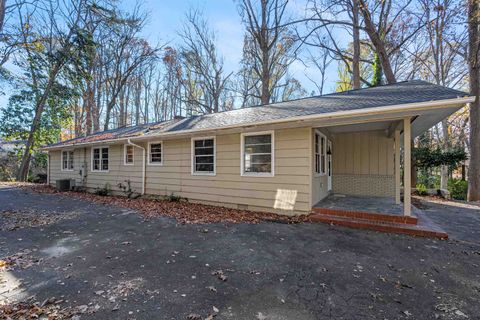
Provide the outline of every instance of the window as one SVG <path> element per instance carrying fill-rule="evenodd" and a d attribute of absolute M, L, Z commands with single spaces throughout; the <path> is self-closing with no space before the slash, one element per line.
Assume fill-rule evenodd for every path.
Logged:
<path fill-rule="evenodd" d="M 273 176 L 274 170 L 273 166 L 274 160 L 274 137 L 273 132 L 264 132 L 266 133 L 244 134 L 242 136 L 242 175 Z"/>
<path fill-rule="evenodd" d="M 74 168 L 74 151 L 62 151 L 62 171 L 72 171 Z"/>
<path fill-rule="evenodd" d="M 152 165 L 162 165 L 163 163 L 162 150 L 163 152 L 163 143 L 161 142 L 151 142 L 148 149 L 149 157 L 148 163 Z"/>
<path fill-rule="evenodd" d="M 125 145 L 124 148 L 124 165 L 133 165 L 134 163 L 134 146 L 132 145 Z"/>
<path fill-rule="evenodd" d="M 215 175 L 215 137 L 210 137 L 208 138 L 196 138 L 192 139 L 192 174 L 196 174 Z"/>
<path fill-rule="evenodd" d="M 100 148 L 92 148 L 92 171 L 108 171 L 109 169 L 109 148 L 107 147 L 102 147 Z"/>
<path fill-rule="evenodd" d="M 325 174 L 326 172 L 326 137 L 322 134 L 316 130 L 315 135 L 315 173 L 321 175 Z"/>

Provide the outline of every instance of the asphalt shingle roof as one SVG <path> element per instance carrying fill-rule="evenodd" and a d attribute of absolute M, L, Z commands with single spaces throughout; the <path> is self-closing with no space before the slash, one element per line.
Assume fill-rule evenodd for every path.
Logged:
<path fill-rule="evenodd" d="M 48 146 L 66 145 L 119 138 L 126 138 L 138 136 L 146 136 L 187 130 L 216 129 L 229 126 L 240 126 L 262 121 L 271 121 L 295 117 L 379 107 L 384 107 L 403 104 L 417 103 L 450 99 L 468 96 L 467 93 L 419 80 L 413 80 L 395 84 L 347 91 L 289 101 L 251 107 L 205 115 L 195 116 L 180 120 L 173 120 L 157 123 L 117 129 L 98 133 L 84 137 L 74 139 Z"/>

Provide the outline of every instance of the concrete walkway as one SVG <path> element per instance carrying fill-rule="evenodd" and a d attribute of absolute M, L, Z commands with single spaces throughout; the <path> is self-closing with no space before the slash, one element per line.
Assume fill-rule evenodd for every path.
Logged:
<path fill-rule="evenodd" d="M 317 203 L 314 207 L 320 207 L 332 209 L 336 209 L 350 211 L 360 211 L 396 215 L 403 215 L 403 204 L 396 204 L 394 197 L 380 197 L 358 196 L 335 194 L 333 194 L 328 196 L 324 199 Z M 412 213 L 415 217 L 419 210 L 412 205 Z"/>
<path fill-rule="evenodd" d="M 448 201 L 416 197 L 416 199 L 420 199 L 422 212 L 431 220 L 438 225 L 449 234 L 450 238 L 460 241 L 462 241 L 480 244 L 480 204 L 471 204 L 459 201 Z"/>

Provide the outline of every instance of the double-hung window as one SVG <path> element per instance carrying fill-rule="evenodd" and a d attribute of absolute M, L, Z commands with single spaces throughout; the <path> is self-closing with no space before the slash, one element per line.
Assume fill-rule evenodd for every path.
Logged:
<path fill-rule="evenodd" d="M 66 150 L 68 151 L 62 151 L 62 171 L 72 171 L 74 168 L 74 153 L 73 149 L 72 151 Z"/>
<path fill-rule="evenodd" d="M 161 142 L 151 142 L 150 144 L 149 142 L 148 155 L 148 163 L 151 165 L 162 165 L 163 163 L 163 143 Z"/>
<path fill-rule="evenodd" d="M 192 138 L 192 174 L 197 175 L 215 175 L 215 137 L 210 137 L 206 138 Z"/>
<path fill-rule="evenodd" d="M 242 134 L 241 141 L 242 154 L 241 157 L 241 175 L 266 176 L 274 176 L 274 136 L 273 132 L 260 132 L 262 133 Z"/>
<path fill-rule="evenodd" d="M 325 136 L 321 133 L 317 131 L 315 131 L 315 147 L 314 145 L 315 151 L 315 173 L 319 175 L 323 175 L 326 174 L 326 149 L 327 141 Z"/>
<path fill-rule="evenodd" d="M 124 165 L 133 165 L 134 163 L 134 147 L 135 146 L 126 144 L 124 147 Z"/>
<path fill-rule="evenodd" d="M 107 147 L 95 147 L 97 148 L 92 148 L 92 171 L 108 171 L 109 169 L 109 148 Z"/>

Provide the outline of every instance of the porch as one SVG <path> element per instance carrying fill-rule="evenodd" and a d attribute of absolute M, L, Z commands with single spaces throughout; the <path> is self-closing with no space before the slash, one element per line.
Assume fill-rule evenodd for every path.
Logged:
<path fill-rule="evenodd" d="M 314 144 L 320 143 L 313 148 L 320 157 L 314 154 L 314 167 L 326 168 L 325 175 L 315 175 L 312 180 L 312 219 L 315 221 L 358 228 L 428 237 L 447 238 L 447 234 L 426 218 L 419 209 L 412 205 L 411 193 L 401 190 L 411 190 L 411 141 L 426 126 L 419 121 L 419 117 L 405 117 L 407 118 L 382 121 L 376 121 L 354 124 L 317 127 L 314 134 Z M 325 145 L 325 155 L 322 159 L 322 149 Z M 327 162 L 324 166 L 321 161 Z"/>
<path fill-rule="evenodd" d="M 384 197 L 361 196 L 338 194 L 331 194 L 316 204 L 313 209 L 316 212 L 324 214 L 335 215 L 343 217 L 347 217 L 363 219 L 368 219 L 376 221 L 382 221 L 412 224 L 417 224 L 418 220 L 419 210 L 414 206 L 411 207 L 412 214 L 409 216 L 404 216 L 403 204 L 397 204 L 393 198 Z"/>
<path fill-rule="evenodd" d="M 410 216 L 403 216 L 403 206 L 395 203 L 394 199 L 385 197 L 349 196 L 332 194 L 327 197 L 315 205 L 310 216 L 311 221 L 355 228 L 391 233 L 405 234 L 415 236 L 443 239 L 448 239 L 448 234 L 432 221 L 419 209 L 412 205 Z"/>

